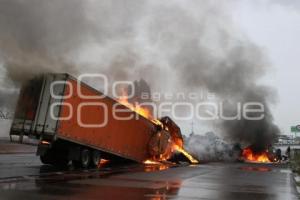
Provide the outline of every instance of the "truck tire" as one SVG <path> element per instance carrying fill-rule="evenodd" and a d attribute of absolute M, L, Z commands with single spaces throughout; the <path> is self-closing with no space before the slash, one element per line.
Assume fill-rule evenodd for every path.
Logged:
<path fill-rule="evenodd" d="M 54 157 L 52 152 L 51 150 L 47 150 L 44 154 L 40 155 L 40 159 L 43 164 L 54 165 L 55 163 Z"/>
<path fill-rule="evenodd" d="M 92 155 L 91 161 L 91 165 L 92 167 L 96 167 L 99 166 L 99 163 L 101 159 L 101 155 L 100 151 L 96 150 L 93 150 Z"/>
<path fill-rule="evenodd" d="M 40 158 L 40 159 L 43 164 L 50 165 L 51 163 L 51 165 L 55 163 L 53 161 L 49 156 L 45 155 L 41 155 Z"/>
<path fill-rule="evenodd" d="M 91 162 L 91 159 L 90 150 L 84 148 L 84 149 L 81 150 L 80 161 L 81 167 L 84 168 L 88 168 Z"/>
<path fill-rule="evenodd" d="M 155 158 L 159 158 L 164 157 L 168 158 L 168 155 L 171 155 L 171 136 L 167 131 L 163 130 L 156 133 L 150 140 L 148 145 L 148 149 L 151 156 Z"/>
<path fill-rule="evenodd" d="M 66 167 L 68 165 L 69 161 L 65 156 L 61 157 L 56 157 L 51 153 L 53 152 L 48 152 L 45 154 L 40 156 L 40 159 L 43 164 L 54 165 L 52 166 L 61 167 Z"/>

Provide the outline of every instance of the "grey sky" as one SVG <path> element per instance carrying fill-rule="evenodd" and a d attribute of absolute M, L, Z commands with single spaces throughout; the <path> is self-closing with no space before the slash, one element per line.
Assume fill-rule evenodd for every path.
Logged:
<path fill-rule="evenodd" d="M 274 116 L 276 122 L 284 133 L 290 133 L 290 125 L 300 124 L 300 107 L 299 109 L 300 91 L 299 87 L 300 85 L 300 68 L 299 64 L 300 48 L 300 1 L 297 0 L 255 1 L 242 0 L 242 1 L 237 2 L 234 14 L 234 21 L 244 32 L 251 40 L 262 47 L 269 58 L 274 68 L 265 76 L 263 81 L 267 84 L 274 86 L 277 90 L 278 94 L 278 102 L 273 108 Z"/>

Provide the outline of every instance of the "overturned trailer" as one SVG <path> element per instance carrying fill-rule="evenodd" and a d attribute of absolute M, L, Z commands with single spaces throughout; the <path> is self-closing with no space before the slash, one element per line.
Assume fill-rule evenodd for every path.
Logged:
<path fill-rule="evenodd" d="M 173 142 L 182 147 L 182 136 L 179 127 L 168 117 L 163 118 L 160 125 L 142 116 L 123 105 L 86 84 L 67 74 L 44 74 L 22 85 L 10 133 L 11 138 L 19 135 L 20 141 L 26 136 L 39 140 L 37 152 L 43 163 L 56 165 L 67 164 L 70 160 L 83 167 L 96 166 L 101 158 L 112 160 L 113 159 L 124 158 L 138 162 L 142 162 L 148 159 L 159 159 L 170 156 L 171 147 Z M 115 110 L 119 111 L 116 116 Z"/>

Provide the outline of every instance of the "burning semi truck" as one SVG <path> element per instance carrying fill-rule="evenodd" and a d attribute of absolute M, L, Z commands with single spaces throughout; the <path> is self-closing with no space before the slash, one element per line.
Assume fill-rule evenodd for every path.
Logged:
<path fill-rule="evenodd" d="M 118 159 L 128 159 L 138 162 L 157 161 L 168 160 L 175 151 L 183 153 L 191 162 L 196 163 L 198 162 L 183 149 L 183 140 L 180 129 L 169 117 L 164 117 L 159 120 L 148 118 L 141 112 L 121 101 L 115 100 L 98 91 L 86 84 L 67 74 L 44 74 L 24 83 L 21 89 L 10 133 L 11 140 L 14 136 L 18 136 L 21 142 L 25 136 L 39 140 L 37 154 L 44 164 L 61 165 L 65 165 L 71 161 L 76 165 L 86 168 L 91 166 L 95 167 L 99 165 L 101 159 L 111 160 Z M 118 110 L 117 117 L 113 110 Z"/>

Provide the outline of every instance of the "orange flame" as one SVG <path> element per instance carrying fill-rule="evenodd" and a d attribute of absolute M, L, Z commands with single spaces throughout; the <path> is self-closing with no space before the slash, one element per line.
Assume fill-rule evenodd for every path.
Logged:
<path fill-rule="evenodd" d="M 149 165 L 160 165 L 161 163 L 157 161 L 151 160 L 147 160 L 143 162 L 144 164 Z"/>
<path fill-rule="evenodd" d="M 133 104 L 131 104 L 128 100 L 128 94 L 125 88 L 121 88 L 121 96 L 118 100 L 118 102 L 127 107 L 131 110 L 137 113 L 150 120 L 154 123 L 158 125 L 163 126 L 163 125 L 159 120 L 154 118 L 151 112 L 148 108 L 144 107 L 143 107 L 137 103 Z M 175 140 L 177 141 L 172 141 L 172 151 L 176 150 L 186 156 L 192 164 L 197 164 L 200 162 L 199 161 L 193 158 L 193 156 L 183 149 L 183 141 Z M 160 162 L 155 161 L 151 160 L 147 160 L 143 162 L 145 163 L 143 164 L 160 164 Z M 166 160 L 170 157 L 170 155 L 166 155 L 166 156 L 160 158 L 161 161 Z M 165 127 L 166 129 L 168 128 L 166 127 Z"/>
<path fill-rule="evenodd" d="M 154 123 L 158 125 L 162 125 L 162 123 L 158 120 L 153 117 L 151 111 L 147 108 L 140 105 L 136 102 L 133 104 L 128 101 L 128 96 L 127 91 L 123 88 L 121 88 L 121 92 L 122 94 L 118 100 L 119 103 L 127 107 L 131 110 L 150 120 Z"/>
<path fill-rule="evenodd" d="M 190 163 L 195 164 L 199 164 L 199 161 L 197 160 L 185 150 L 181 147 L 174 143 L 173 144 L 173 151 L 177 151 L 183 154 L 190 162 Z M 147 165 L 158 165 L 162 164 L 161 162 L 153 160 L 145 160 L 143 163 Z M 161 161 L 165 161 L 166 160 L 165 158 L 161 158 Z"/>
<path fill-rule="evenodd" d="M 245 148 L 242 153 L 243 158 L 247 161 L 253 162 L 268 163 L 272 161 L 269 159 L 267 151 L 265 151 L 257 153 L 253 152 L 253 150 L 252 149 L 248 147 L 249 148 Z"/>
<path fill-rule="evenodd" d="M 104 166 L 110 162 L 109 160 L 104 159 L 100 159 L 99 163 L 98 164 L 98 168 L 100 168 Z"/>
<path fill-rule="evenodd" d="M 183 150 L 185 149 L 181 147 L 175 144 L 174 144 L 173 148 L 181 153 L 187 158 L 188 158 L 191 163 L 193 164 L 197 164 L 200 162 L 194 158 L 193 157 L 193 156 L 189 154 L 186 150 Z"/>
<path fill-rule="evenodd" d="M 170 167 L 170 163 L 159 162 L 157 161 L 151 160 L 147 160 L 143 162 L 145 165 L 145 172 L 160 171 L 168 169 Z"/>

